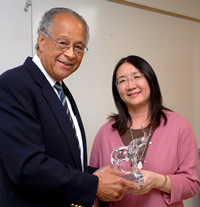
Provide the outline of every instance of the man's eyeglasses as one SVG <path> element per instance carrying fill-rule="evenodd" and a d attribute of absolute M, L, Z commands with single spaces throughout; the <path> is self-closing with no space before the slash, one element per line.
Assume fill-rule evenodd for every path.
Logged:
<path fill-rule="evenodd" d="M 140 72 L 134 72 L 132 73 L 128 76 L 121 76 L 115 81 L 117 82 L 115 82 L 118 87 L 126 87 L 128 85 L 129 81 L 134 82 L 132 83 L 137 83 L 141 82 L 141 81 L 144 76 L 144 74 Z"/>
<path fill-rule="evenodd" d="M 62 51 L 70 49 L 70 47 L 73 47 L 73 50 L 76 55 L 81 56 L 85 54 L 88 50 L 88 48 L 83 45 L 79 43 L 75 44 L 76 45 L 71 45 L 70 41 L 66 39 L 61 39 L 57 40 L 55 39 L 46 32 L 44 33 L 49 36 L 51 39 L 55 41 L 56 45 L 56 49 Z"/>

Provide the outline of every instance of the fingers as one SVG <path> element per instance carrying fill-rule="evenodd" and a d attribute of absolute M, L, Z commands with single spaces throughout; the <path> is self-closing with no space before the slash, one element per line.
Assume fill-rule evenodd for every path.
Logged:
<path fill-rule="evenodd" d="M 108 165 L 106 166 L 105 166 L 101 168 L 100 168 L 93 173 L 95 175 L 99 175 L 99 173 L 103 173 L 104 172 L 109 173 L 114 175 L 118 175 L 118 176 L 123 174 L 123 171 L 117 170 L 112 167 L 112 165 Z"/>
<path fill-rule="evenodd" d="M 97 198 L 98 196 L 100 200 L 107 201 L 117 201 L 123 198 L 125 194 L 138 188 L 138 187 L 139 186 L 134 183 L 119 176 L 120 175 L 124 173 L 118 170 L 115 170 L 109 167 L 108 167 L 103 169 L 100 169 L 97 173 L 97 170 L 94 174 L 98 176 L 99 180 L 99 182 L 97 192 Z"/>
<path fill-rule="evenodd" d="M 100 200 L 107 201 L 116 201 L 121 200 L 124 196 L 126 194 L 132 192 L 136 192 L 141 188 L 135 183 L 134 183 L 131 181 L 121 177 L 119 176 L 124 174 L 124 172 L 122 171 L 113 169 L 112 166 L 108 165 L 94 172 L 94 175 L 98 176 L 99 180 L 99 182 L 97 192 L 97 198 L 98 196 Z"/>
<path fill-rule="evenodd" d="M 140 190 L 140 186 L 137 184 L 131 181 L 124 179 L 123 180 L 124 189 L 126 192 L 124 193 L 134 193 L 139 191 Z"/>

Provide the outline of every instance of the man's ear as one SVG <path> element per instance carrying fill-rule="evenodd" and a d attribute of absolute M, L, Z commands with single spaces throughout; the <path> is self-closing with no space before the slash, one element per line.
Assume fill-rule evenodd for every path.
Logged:
<path fill-rule="evenodd" d="M 43 35 L 45 34 L 39 33 L 37 41 L 39 49 L 37 50 L 42 51 L 43 51 L 45 46 L 46 40 L 45 36 Z"/>

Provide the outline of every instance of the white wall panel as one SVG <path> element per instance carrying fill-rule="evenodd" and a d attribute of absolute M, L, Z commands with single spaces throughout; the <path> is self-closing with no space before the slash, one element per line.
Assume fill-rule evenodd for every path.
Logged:
<path fill-rule="evenodd" d="M 0 37 L 0 59 L 1 57 L 0 64 L 0 75 L 4 71 L 8 69 L 16 66 L 23 63 L 26 57 L 32 55 L 32 38 L 31 29 L 32 31 L 31 24 L 31 11 L 24 12 L 25 0 L 19 0 L 15 1 L 11 0 L 0 0 L 0 24 L 1 28 Z"/>

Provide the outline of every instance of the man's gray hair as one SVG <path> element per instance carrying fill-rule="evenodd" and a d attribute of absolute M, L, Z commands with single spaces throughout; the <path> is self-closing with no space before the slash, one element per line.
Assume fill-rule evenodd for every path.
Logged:
<path fill-rule="evenodd" d="M 83 23 L 86 35 L 86 45 L 88 44 L 89 38 L 89 28 L 87 23 L 83 17 L 74 11 L 68 8 L 64 8 L 60 7 L 62 8 L 53 8 L 46 12 L 44 14 L 41 19 L 38 30 L 37 31 L 38 34 L 41 33 L 47 37 L 47 34 L 49 34 L 53 25 L 53 23 L 55 16 L 64 13 L 68 13 L 73 15 L 77 17 Z M 39 48 L 38 43 L 37 42 L 35 47 L 37 51 Z"/>

